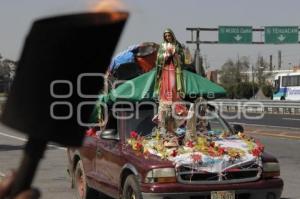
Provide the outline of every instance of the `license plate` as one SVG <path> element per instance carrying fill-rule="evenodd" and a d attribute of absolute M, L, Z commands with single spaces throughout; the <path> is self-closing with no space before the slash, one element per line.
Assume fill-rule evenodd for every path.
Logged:
<path fill-rule="evenodd" d="M 212 191 L 211 194 L 211 199 L 235 199 L 235 192 L 233 191 Z"/>

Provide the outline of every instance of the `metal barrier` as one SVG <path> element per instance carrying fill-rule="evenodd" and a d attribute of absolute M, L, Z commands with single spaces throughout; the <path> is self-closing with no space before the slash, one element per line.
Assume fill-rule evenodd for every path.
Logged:
<path fill-rule="evenodd" d="M 258 113 L 279 114 L 291 114 L 300 115 L 300 101 L 283 101 L 261 100 L 237 100 L 223 99 L 220 99 L 216 100 L 210 101 L 210 104 L 217 106 L 219 109 L 225 112 L 241 112 Z M 2 111 L 2 109 L 6 99 L 6 97 L 0 97 L 0 114 Z"/>
<path fill-rule="evenodd" d="M 217 105 L 220 110 L 230 112 L 244 112 L 242 111 L 248 112 L 259 113 L 280 114 L 295 114 L 300 115 L 300 101 L 283 101 L 261 100 L 238 100 L 218 99 L 220 100 L 215 100 L 211 102 Z"/>

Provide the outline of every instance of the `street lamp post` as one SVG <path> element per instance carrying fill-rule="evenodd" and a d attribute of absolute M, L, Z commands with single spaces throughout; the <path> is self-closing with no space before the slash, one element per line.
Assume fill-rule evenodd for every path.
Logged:
<path fill-rule="evenodd" d="M 252 63 L 251 67 L 252 71 L 252 90 L 253 98 L 255 98 L 254 93 L 254 68 Z"/>

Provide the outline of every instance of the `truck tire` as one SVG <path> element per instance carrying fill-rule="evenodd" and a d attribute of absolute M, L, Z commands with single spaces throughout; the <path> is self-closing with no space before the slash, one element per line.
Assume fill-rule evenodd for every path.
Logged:
<path fill-rule="evenodd" d="M 134 176 L 136 175 L 128 175 L 126 179 L 123 187 L 122 198 L 123 199 L 142 199 L 141 191 L 136 177 Z"/>
<path fill-rule="evenodd" d="M 86 176 L 83 167 L 82 161 L 80 160 L 79 160 L 76 166 L 75 172 L 74 175 L 74 182 L 76 191 L 76 195 L 78 199 L 93 199 L 98 198 L 99 194 L 100 193 L 91 188 L 87 185 Z"/>

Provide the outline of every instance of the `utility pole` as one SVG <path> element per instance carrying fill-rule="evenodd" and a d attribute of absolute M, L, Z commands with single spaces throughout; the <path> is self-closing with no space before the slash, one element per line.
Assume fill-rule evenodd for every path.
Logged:
<path fill-rule="evenodd" d="M 272 63 L 272 55 L 270 55 L 269 68 L 269 69 L 271 72 L 273 68 Z"/>
<path fill-rule="evenodd" d="M 202 60 L 201 62 L 200 51 L 200 43 L 197 42 L 196 44 L 195 57 L 195 65 L 196 73 L 202 75 L 202 72 L 200 68 L 202 64 L 201 65 Z M 196 32 L 196 41 L 200 41 L 200 32 L 198 29 Z"/>
<path fill-rule="evenodd" d="M 252 98 L 255 99 L 254 86 L 254 69 L 253 64 L 251 64 L 252 74 Z"/>
<path fill-rule="evenodd" d="M 187 43 L 192 43 L 196 44 L 196 48 L 194 56 L 194 60 L 196 73 L 204 77 L 205 77 L 205 71 L 203 67 L 203 60 L 200 54 L 200 42 L 201 44 L 200 37 L 200 29 L 198 28 L 188 28 L 186 29 L 191 31 L 191 41 L 187 41 Z M 196 40 L 194 40 L 194 32 L 196 32 Z"/>
<path fill-rule="evenodd" d="M 203 62 L 204 62 L 203 69 L 205 64 L 205 69 L 209 69 L 208 68 L 207 55 L 204 55 Z"/>
<path fill-rule="evenodd" d="M 237 56 L 237 75 L 236 73 L 237 77 L 237 83 L 240 83 L 241 81 L 240 67 L 240 63 L 239 54 Z"/>
<path fill-rule="evenodd" d="M 278 52 L 278 68 L 280 71 L 281 67 L 281 58 L 282 54 L 280 49 Z"/>

